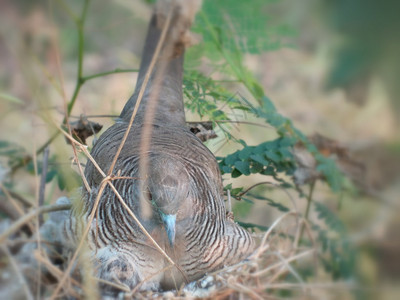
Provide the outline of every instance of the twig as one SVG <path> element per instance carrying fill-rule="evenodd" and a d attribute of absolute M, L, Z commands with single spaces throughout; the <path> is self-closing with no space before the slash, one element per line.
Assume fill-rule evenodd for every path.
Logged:
<path fill-rule="evenodd" d="M 307 203 L 306 210 L 304 216 L 304 218 L 305 222 L 308 222 L 308 219 L 310 208 L 312 201 L 312 197 L 315 185 L 315 181 L 313 181 L 310 185 L 309 193 L 307 197 Z M 304 222 L 301 225 L 300 233 L 299 238 L 299 244 L 303 236 L 305 223 Z"/>
<path fill-rule="evenodd" d="M 29 300 L 33 300 L 34 298 L 23 275 L 22 274 L 20 269 L 12 255 L 6 245 L 1 245 L 1 248 L 8 258 L 21 284 L 27 299 Z"/>
<path fill-rule="evenodd" d="M 232 212 L 232 208 L 231 195 L 229 188 L 227 191 L 228 207 L 228 212 L 232 213 L 230 212 Z"/>
<path fill-rule="evenodd" d="M 93 209 L 90 215 L 84 231 L 81 237 L 81 239 L 76 250 L 75 250 L 74 254 L 69 263 L 62 277 L 59 281 L 57 286 L 55 290 L 52 294 L 50 299 L 53 300 L 56 298 L 60 290 L 63 286 L 69 274 L 72 269 L 74 263 L 77 258 L 80 251 L 81 250 L 86 239 L 86 237 L 89 231 L 98 207 L 99 202 L 105 188 L 109 179 L 109 177 L 105 177 L 107 178 L 104 178 L 100 185 L 98 194 L 97 194 L 93 207 Z"/>
<path fill-rule="evenodd" d="M 81 87 L 82 87 L 82 75 L 84 46 L 84 23 L 86 19 L 86 16 L 89 3 L 89 0 L 85 0 L 83 7 L 82 12 L 80 17 L 76 19 L 77 18 L 74 19 L 78 30 L 78 70 L 76 86 L 72 97 L 68 105 L 67 115 L 69 115 L 71 112 L 76 100 Z"/>
<path fill-rule="evenodd" d="M 141 285 L 155 276 L 159 274 L 164 272 L 174 266 L 172 264 L 167 266 L 155 273 L 150 275 L 145 278 L 135 286 L 133 290 L 132 289 L 128 295 L 128 297 L 132 297 L 139 289 Z M 176 285 L 175 283 L 175 288 L 178 289 Z M 171 278 L 175 281 L 174 277 Z M 187 280 L 186 276 L 185 279 Z M 183 275 L 185 276 L 184 273 Z"/>
<path fill-rule="evenodd" d="M 15 220 L 19 218 L 20 216 L 20 215 L 10 203 L 2 196 L 0 196 L 0 212 L 5 213 L 11 220 Z"/>
<path fill-rule="evenodd" d="M 54 120 L 53 123 L 58 129 L 71 143 L 74 153 L 74 158 L 76 161 L 77 166 L 83 182 L 86 189 L 90 194 L 91 190 L 91 189 L 87 181 L 78 158 L 77 155 L 76 147 L 74 146 L 78 146 L 80 150 L 84 152 L 84 153 L 92 162 L 103 177 L 107 176 L 105 174 L 94 160 L 93 158 L 87 150 L 85 146 L 78 141 L 74 139 L 70 131 L 70 133 L 65 132 Z"/>
<path fill-rule="evenodd" d="M 37 194 L 37 204 L 36 202 L 37 207 L 41 207 L 40 202 L 41 202 L 40 197 L 44 197 L 45 180 L 46 172 L 44 177 L 43 176 L 39 178 L 39 183 L 35 179 Z M 36 227 L 36 238 L 38 247 L 38 251 L 41 251 L 41 242 L 40 229 L 40 225 L 43 221 L 43 219 L 42 215 L 37 215 L 36 222 L 33 223 Z M 38 262 L 38 267 L 36 271 L 37 279 L 37 289 L 36 293 L 38 299 L 39 298 L 41 290 L 41 275 L 42 275 L 40 262 Z M 39 173 L 38 166 L 37 155 L 35 151 L 33 153 L 33 159 L 34 171 L 37 178 Z M 48 157 L 48 152 L 49 148 L 47 147 L 46 147 L 44 156 L 46 156 L 46 151 L 47 153 L 47 157 L 43 159 L 43 164 L 46 165 L 46 170 L 47 168 L 46 160 Z M 42 181 L 44 178 L 43 195 L 41 195 Z M 36 147 L 36 139 L 34 142 L 34 150 Z"/>
<path fill-rule="evenodd" d="M 293 215 L 297 215 L 297 213 L 295 212 L 287 212 L 274 221 L 274 222 L 269 228 L 264 235 L 257 252 L 256 252 L 251 256 L 258 257 L 260 256 L 262 251 L 264 251 L 262 247 L 264 246 L 269 236 L 272 232 L 272 231 L 282 220 L 288 216 Z"/>
<path fill-rule="evenodd" d="M 268 184 L 281 189 L 288 197 L 292 204 L 296 212 L 298 212 L 297 206 L 296 203 L 293 198 L 287 190 L 279 185 L 276 184 L 268 181 L 264 181 L 255 184 L 251 186 L 243 192 L 239 193 L 237 197 L 241 197 L 247 193 L 252 189 L 260 185 L 264 184 Z"/>
<path fill-rule="evenodd" d="M 279 252 L 275 252 L 274 254 L 281 260 L 283 264 L 282 268 L 286 266 L 286 270 L 284 270 L 284 269 L 274 275 L 269 281 L 270 282 L 272 282 L 277 278 L 282 275 L 282 273 L 290 271 L 290 272 L 298 281 L 300 283 L 304 285 L 304 282 L 300 276 L 293 268 L 288 261 L 288 259 L 282 256 Z"/>
<path fill-rule="evenodd" d="M 99 282 L 116 288 L 120 289 L 120 290 L 125 292 L 128 293 L 130 292 L 130 289 L 129 289 L 125 286 L 109 281 L 96 277 L 94 277 L 95 280 Z"/>
<path fill-rule="evenodd" d="M 87 81 L 92 79 L 109 75 L 114 74 L 120 73 L 137 72 L 140 70 L 136 69 L 121 69 L 117 68 L 111 71 L 108 71 L 81 77 L 81 84 L 85 83 Z"/>
<path fill-rule="evenodd" d="M 273 264 L 273 265 L 266 268 L 262 270 L 251 274 L 252 277 L 257 277 L 269 272 L 270 271 L 290 262 L 291 262 L 308 255 L 315 251 L 316 250 L 312 249 L 300 253 L 294 256 L 288 258 L 285 262 L 281 262 Z"/>
<path fill-rule="evenodd" d="M 36 250 L 33 254 L 34 258 L 39 262 L 46 266 L 47 270 L 56 278 L 60 278 L 63 274 L 63 272 L 53 264 L 50 262 L 48 257 L 47 256 L 43 256 L 42 252 Z M 73 278 L 69 278 L 71 279 L 71 283 L 78 287 L 81 287 L 81 284 Z M 79 297 L 79 296 L 75 291 L 71 291 L 74 297 Z"/>
<path fill-rule="evenodd" d="M 46 179 L 47 173 L 48 163 L 49 151 L 49 147 L 46 147 L 43 154 L 42 170 L 41 175 L 39 188 L 38 203 L 38 207 L 39 207 L 43 206 L 44 202 L 45 192 Z M 39 226 L 44 223 L 43 222 L 43 215 L 38 215 L 39 221 Z"/>
<path fill-rule="evenodd" d="M 118 115 L 108 115 L 104 114 L 102 115 L 84 115 L 84 117 L 88 119 L 91 118 L 116 118 L 120 116 Z M 70 118 L 78 119 L 82 118 L 82 115 L 78 116 L 72 115 L 70 115 Z"/>
<path fill-rule="evenodd" d="M 254 188 L 260 185 L 267 184 L 275 185 L 271 182 L 265 181 L 262 182 L 259 182 L 255 184 L 254 184 L 245 190 L 239 193 L 237 197 L 239 198 L 246 194 L 247 193 Z"/>
<path fill-rule="evenodd" d="M 36 193 L 37 197 L 35 197 L 36 201 L 36 206 L 41 207 L 40 203 L 41 189 L 41 181 L 44 177 L 39 178 L 38 160 L 38 156 L 36 152 L 36 139 L 34 139 L 33 147 L 34 147 L 32 156 L 34 169 Z M 37 215 L 34 224 L 36 228 L 36 234 L 35 236 L 37 241 L 38 251 L 41 251 L 41 247 L 40 224 L 41 224 L 40 220 L 43 221 L 42 215 Z M 37 285 L 36 295 L 38 299 L 41 292 L 41 275 L 42 275 L 40 262 L 38 262 L 38 266 L 36 270 L 37 281 L 36 287 Z M 48 153 L 48 147 L 46 147 L 44 151 Z M 47 159 L 48 155 L 47 155 L 46 159 L 43 160 L 43 164 L 46 164 L 45 161 Z M 43 198 L 44 196 L 44 190 L 43 191 Z M 45 179 L 44 182 L 45 185 Z M 43 188 L 44 189 L 44 185 Z"/>
<path fill-rule="evenodd" d="M 23 216 L 25 213 L 23 209 L 15 202 L 11 196 L 11 195 L 8 190 L 4 187 L 4 186 L 0 181 L 0 188 L 3 192 L 7 198 L 7 199 L 11 204 L 19 215 L 19 216 Z"/>
<path fill-rule="evenodd" d="M 354 285 L 347 282 L 335 282 L 331 283 L 311 283 L 306 285 L 310 288 L 328 289 L 327 288 L 331 289 L 335 289 L 339 288 L 339 287 L 348 289 L 351 288 L 356 288 Z M 273 284 L 268 284 L 263 286 L 262 288 L 265 289 L 282 289 L 295 288 L 302 287 L 302 285 L 297 283 L 277 283 Z"/>
<path fill-rule="evenodd" d="M 17 213 L 18 213 L 19 217 L 23 217 L 25 214 L 25 212 L 20 206 L 17 202 L 15 202 L 11 195 L 5 187 L 0 183 L 0 187 L 6 196 L 8 201 L 11 203 Z M 34 228 L 32 224 L 31 225 L 30 223 L 26 225 L 30 232 L 32 233 L 34 232 Z"/>
<path fill-rule="evenodd" d="M 69 135 L 73 136 L 72 135 L 71 127 L 69 121 L 69 115 L 70 115 L 78 93 L 80 88 L 83 84 L 82 79 L 82 73 L 84 41 L 84 32 L 83 28 L 86 17 L 88 7 L 89 3 L 89 0 L 86 0 L 83 7 L 82 13 L 80 18 L 76 20 L 76 24 L 78 29 L 79 47 L 78 56 L 78 70 L 77 81 L 76 88 L 77 86 L 76 92 L 67 106 L 66 98 L 64 102 L 65 108 L 65 115 L 63 123 L 67 124 Z M 91 190 L 89 185 L 88 185 L 83 172 L 82 167 L 79 161 L 76 148 L 75 143 L 71 143 L 74 155 L 75 161 L 76 159 L 78 169 L 86 189 L 89 193 Z"/>
<path fill-rule="evenodd" d="M 22 203 L 25 207 L 32 207 L 33 205 L 32 203 L 17 193 L 11 190 L 8 190 L 5 192 L 9 193 L 10 196 L 15 199 Z M 4 190 L 6 190 L 7 189 L 3 186 L 0 187 Z"/>
<path fill-rule="evenodd" d="M 241 82 L 240 80 L 230 79 L 232 80 L 228 79 L 224 79 L 226 80 L 213 80 L 214 82 L 227 83 L 241 83 Z"/>
<path fill-rule="evenodd" d="M 0 235 L 0 244 L 4 242 L 7 237 L 18 230 L 21 227 L 32 219 L 41 214 L 46 213 L 63 210 L 67 210 L 71 209 L 72 205 L 70 204 L 65 204 L 57 205 L 59 204 L 55 204 L 53 205 L 43 206 L 33 210 L 26 214 L 13 224 Z"/>
<path fill-rule="evenodd" d="M 273 127 L 269 125 L 265 124 L 258 123 L 254 122 L 246 121 L 228 120 L 216 120 L 213 122 L 218 123 L 227 123 L 242 124 L 251 125 L 265 128 L 272 129 Z"/>
<path fill-rule="evenodd" d="M 246 293 L 250 295 L 254 298 L 256 299 L 263 300 L 264 298 L 259 295 L 253 290 L 252 291 L 251 287 L 247 287 L 243 285 L 238 282 L 233 282 L 233 280 L 229 280 L 228 278 L 227 284 L 228 286 L 237 291 L 239 290 L 237 289 L 241 289 L 238 291 Z"/>

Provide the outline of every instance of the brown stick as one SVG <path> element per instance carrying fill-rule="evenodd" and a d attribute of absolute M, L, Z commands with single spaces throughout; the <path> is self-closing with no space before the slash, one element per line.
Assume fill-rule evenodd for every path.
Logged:
<path fill-rule="evenodd" d="M 39 188 L 38 203 L 38 207 L 39 207 L 43 206 L 44 202 L 45 192 L 46 179 L 47 173 L 48 163 L 49 151 L 49 147 L 46 147 L 43 154 L 42 171 L 41 175 Z M 39 228 L 43 223 L 43 215 L 41 214 L 38 216 L 39 220 Z"/>
<path fill-rule="evenodd" d="M 70 209 L 73 206 L 69 204 L 60 204 L 62 205 L 54 204 L 56 205 L 52 205 L 44 206 L 40 207 L 31 211 L 22 217 L 0 235 L 0 244 L 4 242 L 8 236 L 15 232 L 25 224 L 37 216 L 41 214 L 51 212 Z"/>

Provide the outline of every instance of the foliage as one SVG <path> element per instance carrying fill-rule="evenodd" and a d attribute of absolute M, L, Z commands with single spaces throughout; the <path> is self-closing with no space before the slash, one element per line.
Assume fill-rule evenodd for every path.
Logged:
<path fill-rule="evenodd" d="M 23 165 L 23 170 L 31 175 L 37 175 L 41 176 L 43 173 L 42 167 L 44 162 L 39 158 L 36 162 L 36 166 L 34 166 L 33 160 L 28 160 L 29 155 L 25 149 L 17 144 L 8 141 L 4 141 L 0 140 L 0 158 L 2 157 L 5 161 L 5 163 L 10 170 L 14 170 L 15 166 Z M 60 190 L 70 190 L 67 188 L 72 178 L 74 178 L 75 182 L 79 182 L 78 178 L 76 173 L 66 169 L 60 165 L 59 160 L 55 154 L 48 159 L 48 168 L 46 171 L 46 175 L 45 182 L 48 183 L 55 179 Z M 7 182 L 12 188 L 13 185 L 13 181 L 9 179 Z"/>
<path fill-rule="evenodd" d="M 235 178 L 244 175 L 248 175 L 257 173 L 277 178 L 277 172 L 283 172 L 288 175 L 293 174 L 295 164 L 290 150 L 293 145 L 294 140 L 290 138 L 279 138 L 275 140 L 264 142 L 256 146 L 248 146 L 244 143 L 244 148 L 233 153 L 223 158 L 221 158 L 219 163 L 222 174 L 230 173 L 234 179 Z"/>
<path fill-rule="evenodd" d="M 356 255 L 356 251 L 349 241 L 347 236 L 346 227 L 334 213 L 325 205 L 319 202 L 315 202 L 314 204 L 319 220 L 322 220 L 325 224 L 327 229 L 323 229 L 316 224 L 312 224 L 312 229 L 317 232 L 318 240 L 322 246 L 322 252 L 320 256 L 326 271 L 332 274 L 333 278 L 336 279 L 342 278 L 347 279 L 353 278 L 354 274 Z"/>
<path fill-rule="evenodd" d="M 184 90 L 185 104 L 186 108 L 202 117 L 207 116 L 207 119 L 212 121 L 225 120 L 230 120 L 230 118 L 226 112 L 217 106 L 222 103 L 232 110 L 236 109 L 247 110 L 247 107 L 243 106 L 241 101 L 235 97 L 228 91 L 211 78 L 204 75 L 197 71 L 189 71 L 185 73 L 183 82 L 184 86 Z"/>
<path fill-rule="evenodd" d="M 14 143 L 7 141 L 1 140 L 0 143 L 0 157 L 3 157 L 6 161 L 8 167 L 11 168 L 27 155 L 27 154 L 24 148 L 15 143 Z"/>
<path fill-rule="evenodd" d="M 291 120 L 279 113 L 271 100 L 265 93 L 261 85 L 251 72 L 247 70 L 243 62 L 243 56 L 247 53 L 258 53 L 268 50 L 282 48 L 284 38 L 293 34 L 294 30 L 284 30 L 285 26 L 272 27 L 266 13 L 269 1 L 254 1 L 251 6 L 242 1 L 204 1 L 203 11 L 199 14 L 193 29 L 202 35 L 204 43 L 189 50 L 190 61 L 185 64 L 189 66 L 197 66 L 201 57 L 207 57 L 214 67 L 215 71 L 226 76 L 228 80 L 244 86 L 258 104 L 253 104 L 251 100 L 240 96 L 240 101 L 234 101 L 235 109 L 244 110 L 273 127 L 278 137 L 273 140 L 263 142 L 258 145 L 248 145 L 244 140 L 236 140 L 243 148 L 218 159 L 222 174 L 229 174 L 233 178 L 255 174 L 260 174 L 272 178 L 286 188 L 294 187 L 281 178 L 291 176 L 298 165 L 293 156 L 293 147 L 298 143 L 303 145 L 314 157 L 317 162 L 317 168 L 333 191 L 338 192 L 342 190 L 343 176 L 332 159 L 323 156 L 301 131 L 296 128 Z M 328 229 L 324 230 L 316 225 L 312 227 L 323 246 L 323 253 L 321 259 L 326 269 L 336 278 L 348 278 L 354 269 L 354 254 L 349 243 L 344 241 L 345 231 L 344 225 L 340 222 L 336 215 L 319 203 L 314 203 L 318 213 L 318 218 L 326 223 Z M 187 83 L 194 79 L 192 75 L 185 74 L 185 91 L 188 101 L 186 105 L 193 112 L 197 112 L 201 117 L 213 121 L 217 120 L 215 111 L 216 107 L 215 103 L 226 103 L 226 107 L 231 107 L 233 97 L 227 96 L 226 91 L 220 89 L 210 77 L 204 78 L 197 83 Z M 230 189 L 233 197 L 252 203 L 253 199 L 266 202 L 270 206 L 282 212 L 290 211 L 288 207 L 263 195 L 243 192 L 243 187 L 232 188 L 232 183 L 224 189 Z M 241 223 L 247 227 L 266 229 L 262 226 L 247 223 Z M 228 119 L 227 114 L 219 110 L 217 115 L 224 119 Z M 246 30 L 246 25 L 255 26 L 258 30 Z M 208 102 L 212 100 L 211 110 L 207 109 Z M 333 237 L 329 234 L 333 231 L 338 234 Z M 308 219 L 308 207 L 304 217 Z M 261 35 L 259 30 L 264 30 L 265 34 Z M 310 194 L 309 205 L 313 202 Z M 300 196 L 305 197 L 300 189 Z M 251 16 L 251 22 L 248 18 L 243 16 Z M 193 89 L 193 85 L 201 88 Z M 247 14 L 242 12 L 252 10 Z"/>
<path fill-rule="evenodd" d="M 230 47 L 226 47 L 226 40 L 236 39 L 243 40 L 249 35 L 243 36 L 245 32 L 233 32 L 231 28 L 226 28 L 226 23 L 219 17 L 215 15 L 215 11 L 224 11 L 217 15 L 231 17 L 235 20 L 235 24 L 240 24 L 241 20 L 243 21 L 243 14 L 239 14 L 237 10 L 231 11 L 231 7 L 238 8 L 242 7 L 242 2 L 238 1 L 230 1 L 228 5 L 223 5 L 215 7 L 215 3 L 211 4 L 210 1 L 205 1 L 203 11 L 196 20 L 194 27 L 197 32 L 202 34 L 204 41 L 201 46 L 201 50 L 194 48 L 197 54 L 201 53 L 208 58 L 216 61 L 219 70 L 234 80 L 244 85 L 260 105 L 258 106 L 253 106 L 250 101 L 242 97 L 243 107 L 257 117 L 263 119 L 276 129 L 276 133 L 281 137 L 286 137 L 291 138 L 291 146 L 298 142 L 303 144 L 314 156 L 318 163 L 317 170 L 322 173 L 333 191 L 338 192 L 341 188 L 342 182 L 342 178 L 341 174 L 332 160 L 321 155 L 312 143 L 308 140 L 306 136 L 294 126 L 291 120 L 281 115 L 276 109 L 273 103 L 265 94 L 261 85 L 251 72 L 247 70 L 243 63 L 244 48 L 235 43 L 229 43 Z M 266 5 L 265 1 L 257 1 L 251 6 L 253 10 L 252 19 L 267 19 L 263 13 Z M 242 168 L 242 174 L 250 175 L 250 164 L 242 161 L 244 160 L 237 160 L 237 167 L 231 169 L 231 173 L 233 177 L 239 176 L 238 170 Z M 260 165 L 254 162 L 253 170 L 267 169 L 271 158 Z M 289 146 L 284 152 L 279 154 L 286 156 L 281 160 L 292 160 Z M 199 102 L 204 101 L 205 97 L 200 93 L 191 95 Z M 226 165 L 222 162 L 223 172 L 227 173 L 230 164 Z M 278 34 L 279 30 L 275 30 L 275 39 L 283 38 Z M 230 103 L 231 100 L 226 101 L 227 97 L 223 97 L 218 100 Z M 209 119 L 213 120 L 213 110 L 209 115 Z M 204 110 L 201 115 L 202 116 L 208 111 Z M 257 38 L 266 38 L 266 36 L 260 37 Z M 257 34 L 256 31 L 251 34 Z M 253 40 L 252 36 L 249 41 Z"/>
<path fill-rule="evenodd" d="M 289 208 L 284 205 L 269 198 L 264 196 L 262 196 L 257 194 L 249 193 L 247 195 L 255 199 L 265 201 L 269 204 L 268 205 L 279 210 L 281 212 L 289 212 L 290 210 Z"/>
<path fill-rule="evenodd" d="M 283 38 L 286 37 L 293 37 L 296 33 L 291 27 L 286 24 L 278 24 L 271 27 L 271 16 L 268 15 L 269 9 L 268 5 L 278 1 L 274 0 L 253 0 L 250 6 L 246 1 L 221 0 L 217 1 L 207 0 L 203 2 L 202 12 L 206 15 L 209 22 L 215 26 L 218 33 L 218 45 L 228 50 L 238 51 L 244 53 L 258 54 L 266 51 L 279 49 L 288 45 Z M 200 18 L 194 27 L 194 31 L 202 34 L 205 44 L 212 43 L 214 38 L 212 32 L 204 32 L 203 28 L 206 28 L 206 22 Z M 219 53 L 214 51 L 214 54 Z"/>

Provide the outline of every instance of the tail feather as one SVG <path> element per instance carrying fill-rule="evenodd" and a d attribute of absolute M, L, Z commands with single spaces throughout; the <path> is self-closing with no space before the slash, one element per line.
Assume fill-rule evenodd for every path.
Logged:
<path fill-rule="evenodd" d="M 137 102 L 140 91 L 152 60 L 156 59 L 155 65 L 151 73 L 149 81 L 146 86 L 135 120 L 136 123 L 142 123 L 149 122 L 161 125 L 167 124 L 172 125 L 185 125 L 185 118 L 182 91 L 183 63 L 184 52 L 185 48 L 188 43 L 188 30 L 191 24 L 194 14 L 185 9 L 186 6 L 192 6 L 199 1 L 194 0 L 178 1 L 174 2 L 163 0 L 157 5 L 150 22 L 143 52 L 137 83 L 134 93 L 125 106 L 120 116 L 124 120 L 129 120 Z M 162 30 L 166 23 L 165 21 L 169 13 L 172 13 L 172 17 L 159 57 L 153 58 L 158 44 L 160 40 Z M 146 120 L 146 110 L 150 105 L 153 101 L 154 113 L 151 120 Z"/>

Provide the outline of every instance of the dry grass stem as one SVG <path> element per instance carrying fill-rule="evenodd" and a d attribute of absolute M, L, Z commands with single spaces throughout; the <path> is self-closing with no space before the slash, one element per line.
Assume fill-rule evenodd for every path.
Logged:
<path fill-rule="evenodd" d="M 82 248 L 85 241 L 91 225 L 97 210 L 100 199 L 105 188 L 109 177 L 105 177 L 107 178 L 104 178 L 100 185 L 98 193 L 93 206 L 93 210 L 89 216 L 88 222 L 82 235 L 79 243 L 76 250 L 75 250 L 74 254 L 69 263 L 64 274 L 60 280 L 54 292 L 52 293 L 51 298 L 53 300 L 56 298 L 60 290 L 67 279 L 72 269 L 74 263 L 78 256 L 78 255 Z"/>
<path fill-rule="evenodd" d="M 252 276 L 254 277 L 258 277 L 263 275 L 277 268 L 282 266 L 287 263 L 294 261 L 309 255 L 313 253 L 316 250 L 311 249 L 300 253 L 289 258 L 284 262 L 279 262 L 272 265 L 258 272 L 253 273 Z"/>
<path fill-rule="evenodd" d="M 3 192 L 7 198 L 7 199 L 11 204 L 19 215 L 19 216 L 23 216 L 25 213 L 23 209 L 19 204 L 15 201 L 14 200 L 7 188 L 6 189 L 0 181 L 0 187 Z"/>
<path fill-rule="evenodd" d="M 118 289 L 126 293 L 129 293 L 131 290 L 127 287 L 123 285 L 118 284 L 114 282 L 108 281 L 100 278 L 94 277 L 95 280 L 100 283 L 105 284 Z"/>
<path fill-rule="evenodd" d="M 260 256 L 266 249 L 265 250 L 265 245 L 268 238 L 272 232 L 272 230 L 288 216 L 295 215 L 295 216 L 299 215 L 295 212 L 288 212 L 282 215 L 276 220 L 274 222 L 265 233 L 262 238 L 260 247 L 258 248 L 252 256 L 256 257 L 256 258 Z"/>
<path fill-rule="evenodd" d="M 34 218 L 41 214 L 51 212 L 63 210 L 67 210 L 71 209 L 72 206 L 69 204 L 65 204 L 57 205 L 59 204 L 55 204 L 53 205 L 43 206 L 33 210 L 29 212 L 22 217 L 17 221 L 15 222 L 0 235 L 0 244 L 4 242 L 7 238 L 10 235 L 15 232 L 24 225 L 31 221 Z"/>
<path fill-rule="evenodd" d="M 6 255 L 20 282 L 24 291 L 26 298 L 26 299 L 31 300 L 35 299 L 34 298 L 24 277 L 17 263 L 7 247 L 8 246 L 2 245 L 0 245 L 1 249 Z"/>
<path fill-rule="evenodd" d="M 35 259 L 39 262 L 43 264 L 52 275 L 56 278 L 60 278 L 63 276 L 64 272 L 54 265 L 47 256 L 46 254 L 38 250 L 35 250 L 33 254 Z M 71 277 L 69 279 L 71 283 L 78 287 L 81 287 L 81 283 Z"/>

